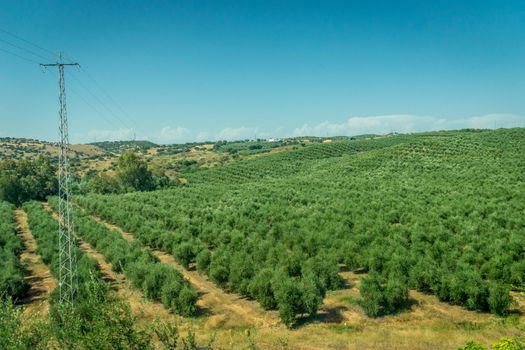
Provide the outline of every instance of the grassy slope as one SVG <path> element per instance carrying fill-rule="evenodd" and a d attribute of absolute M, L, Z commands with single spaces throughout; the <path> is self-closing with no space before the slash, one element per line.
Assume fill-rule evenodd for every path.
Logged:
<path fill-rule="evenodd" d="M 294 201 L 283 215 L 292 220 L 315 211 L 318 229 L 326 228 L 343 208 L 339 206 L 346 202 L 360 202 L 362 212 L 377 212 L 376 220 L 389 220 L 393 214 L 400 225 L 410 226 L 412 217 L 423 217 L 434 210 L 452 216 L 463 215 L 471 216 L 462 225 L 458 243 L 469 244 L 460 240 L 462 236 L 479 229 L 481 216 L 488 214 L 476 211 L 478 203 L 485 203 L 495 221 L 506 220 L 511 230 L 502 230 L 498 241 L 505 241 L 505 235 L 523 223 L 516 216 L 523 212 L 525 178 L 522 170 L 525 165 L 525 129 L 515 129 L 481 133 L 463 132 L 432 133 L 367 140 L 336 142 L 329 144 L 308 146 L 306 149 L 241 161 L 221 167 L 189 173 L 190 186 L 182 196 L 207 198 L 202 207 L 212 207 L 224 213 L 241 206 L 246 196 L 262 198 L 260 202 L 281 205 Z M 293 331 L 281 329 L 261 330 L 257 337 L 265 344 L 278 348 L 278 337 L 288 338 L 293 348 L 318 348 L 330 338 L 330 348 L 450 348 L 470 339 L 478 339 L 488 344 L 503 335 L 515 335 L 519 332 L 516 324 L 521 318 L 515 316 L 508 321 L 503 322 L 492 316 L 473 312 L 439 302 L 432 296 L 413 294 L 415 304 L 410 311 L 376 320 L 367 319 L 353 302 L 358 296 L 358 279 L 350 275 L 353 284 L 349 288 L 329 293 L 319 317 Z M 157 193 L 152 198 L 150 194 L 139 194 L 134 198 L 155 206 Z M 176 200 L 185 201 L 177 189 L 166 194 Z M 292 199 L 281 193 L 283 188 L 293 194 Z M 227 337 L 227 333 L 218 328 L 219 337 Z M 304 192 L 304 188 L 315 188 L 315 192 Z M 410 203 L 403 202 L 404 196 L 410 196 Z M 386 212 L 389 202 L 393 213 Z"/>

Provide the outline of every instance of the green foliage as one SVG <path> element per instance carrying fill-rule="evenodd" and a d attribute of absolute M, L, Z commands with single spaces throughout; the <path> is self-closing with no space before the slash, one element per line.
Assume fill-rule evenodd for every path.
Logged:
<path fill-rule="evenodd" d="M 386 303 L 383 291 L 382 281 L 380 277 L 377 273 L 370 273 L 369 275 L 364 277 L 361 279 L 360 292 L 362 299 L 361 303 L 360 303 L 363 310 L 369 317 L 376 317 L 380 316 L 384 314 L 384 308 Z"/>
<path fill-rule="evenodd" d="M 111 176 L 105 173 L 101 173 L 94 176 L 89 179 L 89 191 L 96 193 L 105 194 L 112 194 L 121 193 L 125 192 L 125 188 L 124 188 L 122 183 L 117 177 Z"/>
<path fill-rule="evenodd" d="M 274 295 L 272 285 L 273 271 L 269 268 L 265 268 L 258 271 L 258 272 L 251 281 L 249 286 L 249 290 L 250 296 L 257 300 L 265 310 L 273 309 L 277 307 L 277 303 Z"/>
<path fill-rule="evenodd" d="M 208 273 L 208 269 L 211 261 L 211 254 L 207 248 L 205 248 L 199 252 L 196 257 L 196 266 L 199 273 Z"/>
<path fill-rule="evenodd" d="M 160 301 L 174 312 L 188 316 L 193 314 L 196 309 L 195 303 L 197 298 L 196 294 L 178 271 L 171 267 L 161 263 L 150 251 L 145 249 L 137 242 L 130 242 L 123 238 L 120 233 L 109 229 L 79 209 L 74 209 L 74 213 L 77 227 L 77 233 L 100 253 L 104 255 L 105 259 L 112 264 L 112 268 L 117 272 L 123 272 L 134 287 L 141 290 L 146 298 L 153 300 Z M 51 207 L 57 207 L 56 197 L 50 200 Z"/>
<path fill-rule="evenodd" d="M 167 323 L 163 323 L 157 320 L 155 326 L 154 331 L 157 337 L 162 344 L 165 350 L 176 350 L 178 341 L 179 333 L 178 328 L 176 324 Z"/>
<path fill-rule="evenodd" d="M 274 281 L 274 291 L 278 307 L 279 315 L 284 324 L 291 327 L 295 321 L 296 315 L 303 313 L 303 297 L 302 292 L 297 282 L 290 278 L 286 278 L 280 281 Z"/>
<path fill-rule="evenodd" d="M 401 276 L 391 276 L 387 278 L 374 271 L 361 279 L 360 293 L 362 298 L 360 303 L 365 313 L 371 317 L 376 317 L 397 312 L 406 308 L 408 301 L 408 286 L 405 279 Z"/>
<path fill-rule="evenodd" d="M 484 346 L 473 341 L 469 341 L 466 345 L 458 348 L 457 350 L 488 350 Z"/>
<path fill-rule="evenodd" d="M 73 307 L 54 304 L 48 317 L 25 319 L 22 325 L 21 308 L 15 307 L 9 298 L 0 300 L 0 348 L 7 350 L 46 349 L 124 349 L 137 350 L 158 348 L 154 341 L 154 335 L 165 349 L 203 349 L 197 342 L 193 330 L 179 343 L 179 334 L 177 325 L 158 321 L 146 329 L 141 329 L 136 326 L 136 319 L 131 313 L 129 304 L 115 297 L 96 279 L 86 282 L 86 296 Z M 206 348 L 211 350 L 211 345 Z"/>
<path fill-rule="evenodd" d="M 491 349 L 494 350 L 524 350 L 525 346 L 517 340 L 512 338 L 507 338 L 503 337 L 499 342 L 493 343 Z M 469 341 L 466 345 L 458 348 L 457 350 L 487 350 L 487 348 L 482 345 L 477 343 L 473 341 Z"/>
<path fill-rule="evenodd" d="M 186 268 L 188 268 L 190 263 L 194 260 L 195 256 L 192 246 L 189 242 L 185 242 L 175 247 L 173 254 L 175 257 L 179 262 L 181 264 Z"/>
<path fill-rule="evenodd" d="M 20 309 L 15 308 L 11 300 L 7 298 L 0 298 L 0 349 L 24 349 L 24 342 L 21 335 L 21 330 Z"/>
<path fill-rule="evenodd" d="M 489 289 L 488 305 L 491 312 L 498 315 L 506 315 L 512 302 L 512 298 L 509 293 L 509 288 L 493 281 Z"/>
<path fill-rule="evenodd" d="M 83 180 L 88 183 L 87 189 L 91 192 L 102 194 L 113 194 L 130 192 L 135 191 L 150 191 L 157 188 L 168 187 L 171 183 L 162 170 L 157 167 L 149 168 L 145 160 L 138 154 L 129 150 L 120 155 L 117 164 L 116 175 L 113 176 L 106 173 L 101 173 L 93 175 L 91 174 Z"/>
<path fill-rule="evenodd" d="M 23 267 L 20 259 L 20 255 L 22 248 L 22 244 L 21 240 L 16 234 L 16 228 L 14 218 L 14 207 L 10 204 L 0 201 L 0 298 L 11 298 L 16 301 L 25 295 L 29 287 L 24 279 L 23 272 Z"/>
<path fill-rule="evenodd" d="M 118 165 L 117 176 L 120 180 L 123 186 L 130 189 L 138 191 L 148 191 L 154 189 L 154 182 L 152 174 L 148 169 L 146 162 L 137 154 L 132 151 L 126 151 L 118 158 Z"/>
<path fill-rule="evenodd" d="M 196 302 L 198 298 L 197 292 L 194 289 L 187 285 L 184 285 L 180 292 L 178 296 L 178 300 L 177 309 L 178 313 L 184 316 L 191 316 L 195 314 L 196 310 Z"/>
<path fill-rule="evenodd" d="M 0 161 L 0 199 L 18 205 L 30 200 L 45 200 L 47 196 L 57 193 L 58 185 L 56 175 L 56 167 L 52 165 L 48 159 L 43 157 L 39 157 L 34 160 L 22 160 L 16 161 L 10 160 L 4 161 Z"/>
<path fill-rule="evenodd" d="M 287 318 L 291 322 L 306 313 L 303 297 L 316 284 L 319 296 L 342 285 L 337 273 L 343 262 L 346 268 L 368 271 L 377 276 L 364 281 L 363 304 L 370 314 L 379 315 L 396 312 L 406 307 L 408 287 L 435 294 L 442 300 L 477 310 L 504 314 L 512 305 L 505 302 L 505 292 L 491 286 L 495 283 L 516 290 L 525 289 L 525 216 L 525 179 L 522 172 L 525 149 L 525 128 L 492 131 L 450 131 L 339 141 L 325 144 L 309 142 L 295 149 L 261 157 L 254 157 L 207 169 L 193 169 L 180 175 L 189 178 L 189 184 L 183 188 L 113 196 L 90 195 L 79 199 L 81 206 L 132 233 L 143 244 L 173 254 L 184 242 L 193 245 L 198 270 L 222 287 L 256 299 L 265 307 L 279 307 L 273 282 L 271 291 L 261 278 L 263 270 L 283 271 L 284 278 L 290 278 L 301 296 L 301 307 L 281 304 L 281 309 L 289 308 L 294 315 Z M 237 145 L 221 142 L 216 145 L 224 151 Z M 247 142 L 239 152 L 251 151 Z M 303 282 L 310 275 L 313 283 Z"/>
<path fill-rule="evenodd" d="M 523 350 L 525 349 L 525 345 L 524 345 L 516 340 L 511 338 L 502 338 L 499 342 L 492 344 L 492 349 L 495 350 Z"/>
<path fill-rule="evenodd" d="M 41 256 L 44 263 L 50 267 L 51 272 L 57 281 L 59 278 L 59 263 L 58 236 L 57 232 L 58 224 L 39 202 L 32 201 L 24 204 L 24 209 L 27 213 L 29 226 L 37 243 L 37 253 Z M 79 292 L 77 298 L 81 301 L 88 296 L 89 292 L 87 289 L 88 283 L 94 279 L 98 281 L 102 285 L 101 275 L 96 261 L 88 257 L 77 247 L 75 253 L 77 260 L 77 267 Z"/>

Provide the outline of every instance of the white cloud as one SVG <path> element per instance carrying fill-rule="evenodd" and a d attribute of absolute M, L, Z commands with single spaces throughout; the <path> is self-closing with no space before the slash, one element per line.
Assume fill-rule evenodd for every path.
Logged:
<path fill-rule="evenodd" d="M 268 134 L 259 130 L 258 128 L 254 128 L 241 126 L 236 128 L 228 127 L 221 130 L 217 132 L 203 131 L 198 132 L 195 138 L 197 142 L 209 141 L 226 140 L 230 141 L 246 139 L 253 139 L 254 137 L 261 138 L 265 138 Z"/>
<path fill-rule="evenodd" d="M 174 127 L 166 126 L 152 135 L 135 135 L 134 129 L 98 130 L 91 130 L 84 133 L 77 133 L 72 141 L 76 143 L 102 141 L 132 140 L 135 136 L 140 140 L 146 140 L 150 139 L 154 142 L 167 144 L 172 143 L 198 142 L 224 140 L 232 141 L 245 139 L 298 136 L 320 136 L 355 135 L 372 133 L 379 134 L 394 132 L 406 133 L 424 131 L 447 130 L 467 128 L 503 128 L 525 126 L 525 116 L 509 114 L 493 114 L 456 119 L 404 114 L 394 115 L 366 116 L 355 116 L 339 123 L 330 122 L 326 121 L 315 125 L 306 124 L 292 130 L 287 130 L 281 127 L 273 129 L 262 129 L 244 126 L 236 127 L 228 127 L 217 131 L 209 130 L 191 130 L 180 126 Z"/>
<path fill-rule="evenodd" d="M 507 128 L 514 127 L 525 126 L 525 116 L 522 116 L 510 114 L 490 114 L 482 116 L 472 117 L 468 119 L 468 127 L 473 128 Z"/>
<path fill-rule="evenodd" d="M 190 135 L 190 131 L 188 129 L 181 127 L 174 127 L 167 126 L 160 130 L 158 141 L 162 143 L 177 143 L 186 142 L 186 141 Z"/>
<path fill-rule="evenodd" d="M 250 139 L 255 137 L 258 133 L 258 129 L 254 128 L 244 127 L 232 128 L 228 127 L 223 129 L 217 134 L 217 138 L 223 140 L 231 140 Z"/>
<path fill-rule="evenodd" d="M 86 143 L 102 141 L 112 141 L 129 140 L 135 138 L 135 133 L 133 129 L 125 128 L 120 129 L 112 130 L 90 130 L 84 133 L 76 133 L 73 140 L 71 140 L 75 143 Z"/>
<path fill-rule="evenodd" d="M 312 126 L 305 124 L 301 127 L 294 129 L 292 133 L 295 136 L 324 136 L 347 135 L 355 135 L 372 133 L 375 134 L 383 134 L 394 131 L 403 133 L 423 131 L 427 131 L 468 128 L 485 128 L 525 126 L 525 116 L 512 115 L 508 114 L 492 114 L 488 115 L 459 119 L 451 119 L 428 116 L 404 115 L 390 115 L 358 117 L 352 117 L 341 123 L 335 123 L 325 122 Z"/>

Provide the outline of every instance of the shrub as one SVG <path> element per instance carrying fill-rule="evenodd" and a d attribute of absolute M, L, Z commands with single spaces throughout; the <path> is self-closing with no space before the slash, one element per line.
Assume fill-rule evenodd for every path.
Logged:
<path fill-rule="evenodd" d="M 165 283 L 167 277 L 164 270 L 161 266 L 154 265 L 152 269 L 148 271 L 145 277 L 142 287 L 143 292 L 145 297 L 149 299 L 156 300 L 161 300 L 161 295 L 162 287 Z"/>
<path fill-rule="evenodd" d="M 196 266 L 199 273 L 208 273 L 208 269 L 211 261 L 211 254 L 207 248 L 205 248 L 199 252 L 196 257 Z"/>
<path fill-rule="evenodd" d="M 381 279 L 378 273 L 372 272 L 366 276 L 361 279 L 360 291 L 361 297 L 360 305 L 367 316 L 372 317 L 376 317 L 381 316 L 384 312 L 384 306 L 385 302 L 383 292 L 382 293 L 383 288 Z"/>
<path fill-rule="evenodd" d="M 492 344 L 492 349 L 495 350 L 525 350 L 525 346 L 521 343 L 514 339 L 510 338 L 502 338 L 499 342 Z"/>
<path fill-rule="evenodd" d="M 180 291 L 178 298 L 178 303 L 177 308 L 180 314 L 184 316 L 190 316 L 195 314 L 196 308 L 196 303 L 198 296 L 196 291 L 185 284 L 184 286 Z"/>
<path fill-rule="evenodd" d="M 302 279 L 302 300 L 304 311 L 310 315 L 315 315 L 319 307 L 322 303 L 324 295 L 324 287 L 320 286 L 319 280 L 313 275 L 309 275 Z"/>
<path fill-rule="evenodd" d="M 212 258 L 209 269 L 209 277 L 221 287 L 226 287 L 226 283 L 228 282 L 229 274 L 229 256 L 224 251 L 220 253 L 216 253 Z"/>
<path fill-rule="evenodd" d="M 186 242 L 179 244 L 174 250 L 173 254 L 180 264 L 182 264 L 186 269 L 189 268 L 189 265 L 193 260 L 195 256 L 193 252 L 192 245 L 189 243 Z"/>
<path fill-rule="evenodd" d="M 384 300 L 385 304 L 384 309 L 386 313 L 391 314 L 403 309 L 407 306 L 408 300 L 408 286 L 405 278 L 401 276 L 392 276 L 388 279 L 384 293 Z"/>
<path fill-rule="evenodd" d="M 388 279 L 376 272 L 370 272 L 368 275 L 362 278 L 361 283 L 360 291 L 362 299 L 360 303 L 365 313 L 370 317 L 376 317 L 388 314 L 393 314 L 405 308 L 408 303 L 408 286 L 405 277 L 401 276 L 391 275 Z"/>
<path fill-rule="evenodd" d="M 469 341 L 465 346 L 462 346 L 457 349 L 458 350 L 487 350 L 486 347 L 482 346 L 482 345 L 477 343 L 473 341 Z"/>
<path fill-rule="evenodd" d="M 273 291 L 272 286 L 273 271 L 268 268 L 260 269 L 250 282 L 249 289 L 249 294 L 259 302 L 263 308 L 267 310 L 271 309 L 275 309 L 277 305 Z"/>
<path fill-rule="evenodd" d="M 509 288 L 499 283 L 493 282 L 490 286 L 489 291 L 488 303 L 491 312 L 500 315 L 506 315 L 512 302 L 512 298 L 509 294 Z"/>
<path fill-rule="evenodd" d="M 182 285 L 175 280 L 171 280 L 162 286 L 161 295 L 161 299 L 162 303 L 165 307 L 170 309 L 175 312 L 178 310 L 178 300 L 179 294 L 181 290 Z"/>

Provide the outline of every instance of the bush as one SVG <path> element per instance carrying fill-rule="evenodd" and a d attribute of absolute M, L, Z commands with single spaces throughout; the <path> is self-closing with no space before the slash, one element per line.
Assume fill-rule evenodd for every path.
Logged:
<path fill-rule="evenodd" d="M 22 244 L 21 239 L 17 236 L 14 217 L 14 207 L 7 203 L 0 201 L 0 298 L 12 298 L 15 302 L 24 296 L 30 287 L 24 279 L 22 264 L 20 260 L 20 255 L 22 248 Z"/>
<path fill-rule="evenodd" d="M 393 314 L 405 308 L 408 303 L 408 286 L 405 278 L 402 276 L 391 275 L 388 279 L 376 272 L 371 272 L 361 280 L 361 284 L 360 291 L 362 299 L 360 303 L 365 313 L 370 317 L 376 317 L 388 314 Z"/>
<path fill-rule="evenodd" d="M 489 291 L 488 303 L 491 312 L 500 315 L 506 315 L 512 302 L 512 298 L 509 293 L 509 288 L 493 281 L 490 286 Z"/>
<path fill-rule="evenodd" d="M 229 270 L 229 257 L 227 253 L 221 252 L 220 254 L 216 252 L 214 256 L 212 256 L 212 260 L 210 264 L 209 271 L 209 275 L 210 279 L 217 283 L 220 287 L 226 287 L 228 280 L 230 271 Z"/>
<path fill-rule="evenodd" d="M 182 264 L 186 269 L 189 268 L 189 265 L 193 260 L 195 256 L 193 252 L 192 246 L 189 242 L 186 242 L 179 244 L 174 250 L 173 254 L 180 264 Z"/>
<path fill-rule="evenodd" d="M 272 286 L 273 271 L 268 268 L 260 269 L 250 282 L 249 289 L 249 294 L 260 303 L 263 308 L 267 310 L 271 309 L 275 309 L 277 305 L 273 291 Z"/>
<path fill-rule="evenodd" d="M 360 291 L 361 297 L 360 305 L 367 316 L 372 317 L 377 317 L 383 315 L 384 311 L 384 307 L 385 301 L 384 299 L 382 281 L 378 273 L 371 272 L 366 276 L 361 279 Z"/>
<path fill-rule="evenodd" d="M 303 297 L 303 293 L 300 284 L 295 280 L 291 278 L 274 278 L 272 284 L 275 297 L 277 302 L 279 315 L 283 323 L 289 327 L 293 325 L 297 316 L 306 312 Z"/>
<path fill-rule="evenodd" d="M 525 346 L 523 344 L 516 340 L 511 338 L 502 338 L 499 342 L 492 344 L 492 349 L 495 350 L 525 350 Z"/>
<path fill-rule="evenodd" d="M 320 282 L 314 275 L 310 275 L 302 278 L 302 299 L 303 307 L 305 312 L 312 316 L 316 314 L 317 310 L 322 303 L 324 295 L 324 287 L 320 286 Z"/>
<path fill-rule="evenodd" d="M 175 280 L 173 280 L 166 283 L 162 286 L 161 295 L 161 299 L 162 303 L 165 307 L 170 309 L 174 312 L 178 312 L 178 300 L 179 294 L 181 290 L 182 285 Z"/>
<path fill-rule="evenodd" d="M 473 341 L 469 341 L 466 345 L 458 348 L 457 350 L 487 350 L 486 347 L 482 346 L 482 345 L 477 343 Z"/>
<path fill-rule="evenodd" d="M 195 314 L 196 310 L 196 303 L 198 296 L 196 291 L 185 284 L 184 287 L 180 291 L 178 298 L 178 303 L 177 308 L 180 315 L 187 316 L 191 316 Z"/>
<path fill-rule="evenodd" d="M 162 266 L 157 265 L 153 265 L 152 269 L 148 271 L 146 275 L 142 286 L 142 290 L 146 298 L 154 300 L 161 300 L 161 294 L 162 288 L 166 281 L 167 277 L 165 272 Z"/>
<path fill-rule="evenodd" d="M 196 266 L 199 273 L 208 273 L 208 269 L 211 261 L 211 254 L 207 248 L 202 249 L 198 255 L 197 253 L 196 260 Z"/>

